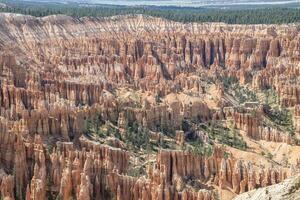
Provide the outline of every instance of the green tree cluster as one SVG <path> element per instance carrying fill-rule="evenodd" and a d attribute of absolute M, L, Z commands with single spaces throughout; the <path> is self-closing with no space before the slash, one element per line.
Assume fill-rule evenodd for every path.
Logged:
<path fill-rule="evenodd" d="M 185 23 L 194 22 L 222 22 L 230 24 L 271 24 L 294 23 L 300 21 L 300 10 L 296 8 L 283 8 L 277 7 L 253 9 L 220 9 L 202 8 L 180 7 L 148 6 L 120 6 L 106 5 L 84 6 L 77 4 L 57 4 L 49 2 L 47 3 L 38 3 L 40 4 L 25 1 L 13 0 L 2 0 L 1 2 L 9 6 L 0 8 L 0 12 L 5 12 L 18 13 L 41 17 L 56 14 L 64 14 L 75 17 L 83 17 L 87 16 L 96 17 L 106 17 L 118 15 L 122 15 L 141 14 L 164 18 Z"/>

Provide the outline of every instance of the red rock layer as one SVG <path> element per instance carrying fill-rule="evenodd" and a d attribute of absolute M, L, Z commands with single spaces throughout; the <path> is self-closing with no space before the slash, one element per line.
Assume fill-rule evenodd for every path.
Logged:
<path fill-rule="evenodd" d="M 290 107 L 299 104 L 299 86 L 297 82 L 300 53 L 299 31 L 295 25 L 269 26 L 263 25 L 249 26 L 214 24 L 195 24 L 185 25 L 160 19 L 140 16 L 130 17 L 118 17 L 102 20 L 89 18 L 75 19 L 61 15 L 42 18 L 9 14 L 0 14 L 0 51 L 0 178 L 1 198 L 9 199 L 41 200 L 59 196 L 65 200 L 73 197 L 79 200 L 100 199 L 189 199 L 206 200 L 214 198 L 213 192 L 202 189 L 198 191 L 185 187 L 183 183 L 185 176 L 193 176 L 205 182 L 209 182 L 239 193 L 255 188 L 279 182 L 287 176 L 286 172 L 280 169 L 267 169 L 260 171 L 243 161 L 236 160 L 232 157 L 225 159 L 222 151 L 217 149 L 211 157 L 198 156 L 178 151 L 162 151 L 158 154 L 155 166 L 150 167 L 146 177 L 135 178 L 127 176 L 129 165 L 129 152 L 95 143 L 82 136 L 86 120 L 96 118 L 123 126 L 128 122 L 136 122 L 151 129 L 163 124 L 179 130 L 185 118 L 205 121 L 229 117 L 220 111 L 230 103 L 223 100 L 224 90 L 218 83 L 218 75 L 229 75 L 237 78 L 241 84 L 251 83 L 254 89 L 273 88 L 278 95 L 282 106 Z M 232 113 L 236 128 L 246 131 L 247 136 L 256 139 L 289 143 L 289 139 L 276 130 L 261 128 L 254 117 L 243 113 Z M 141 100 L 121 102 L 117 95 L 119 88 L 166 98 L 164 102 Z M 214 76 L 210 82 L 216 82 L 217 90 L 216 98 L 220 97 L 214 110 L 204 99 L 209 95 L 201 76 L 201 74 Z M 169 102 L 166 95 L 188 94 L 188 98 L 174 98 Z M 192 101 L 191 97 L 198 99 Z M 298 123 L 295 119 L 296 128 Z"/>
<path fill-rule="evenodd" d="M 261 187 L 277 183 L 283 180 L 288 176 L 287 172 L 275 169 L 255 169 L 249 162 L 245 162 L 241 160 L 237 160 L 231 157 L 227 158 L 224 158 L 224 152 L 220 149 L 216 148 L 211 157 L 198 156 L 187 153 L 176 151 L 164 151 L 159 154 L 158 159 L 158 169 L 163 170 L 166 176 L 166 181 L 175 185 L 178 177 L 193 177 L 205 181 L 209 181 L 225 189 L 229 189 L 238 194 L 259 187 Z"/>

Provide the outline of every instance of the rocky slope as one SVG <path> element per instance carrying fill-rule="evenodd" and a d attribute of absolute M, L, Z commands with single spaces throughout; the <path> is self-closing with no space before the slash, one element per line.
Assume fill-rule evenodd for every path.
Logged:
<path fill-rule="evenodd" d="M 300 193 L 299 189 L 300 185 L 300 180 L 299 176 L 286 180 L 282 183 L 251 191 L 238 196 L 233 200 L 265 200 L 269 199 L 278 200 L 296 200 L 300 198 Z"/>
<path fill-rule="evenodd" d="M 0 21 L 0 179 L 1 197 L 6 200 L 15 199 L 37 200 L 50 199 L 179 199 L 188 200 L 231 199 L 236 195 L 253 189 L 278 183 L 297 173 L 299 166 L 299 115 L 300 29 L 299 25 L 267 25 L 183 24 L 145 16 L 125 16 L 102 19 L 90 18 L 75 19 L 67 16 L 52 16 L 41 18 L 12 14 L 0 14 Z"/>

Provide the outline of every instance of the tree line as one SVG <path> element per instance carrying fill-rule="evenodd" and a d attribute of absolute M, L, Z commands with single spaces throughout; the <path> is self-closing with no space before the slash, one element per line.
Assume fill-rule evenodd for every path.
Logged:
<path fill-rule="evenodd" d="M 62 5 L 64 4 L 38 4 L 12 3 L 15 1 L 7 1 L 7 7 L 0 7 L 0 12 L 4 12 L 17 13 L 41 17 L 56 14 L 63 14 L 78 18 L 87 16 L 96 17 L 106 17 L 118 15 L 143 14 L 185 23 L 194 22 L 222 22 L 230 24 L 272 24 L 293 23 L 300 22 L 300 9 L 295 8 L 278 8 L 248 9 L 242 9 L 238 10 L 232 9 L 220 9 L 198 8 L 191 8 L 187 7 L 183 8 L 177 7 L 149 6 L 138 6 L 134 7 L 126 6 L 113 6 L 107 5 L 85 6 L 74 4 Z"/>

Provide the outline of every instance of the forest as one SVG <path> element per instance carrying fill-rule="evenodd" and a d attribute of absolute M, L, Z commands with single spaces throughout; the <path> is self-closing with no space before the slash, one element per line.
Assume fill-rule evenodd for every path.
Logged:
<path fill-rule="evenodd" d="M 220 9 L 204 8 L 182 7 L 150 6 L 124 6 L 102 5 L 59 4 L 55 3 L 39 3 L 41 4 L 26 2 L 22 2 L 14 0 L 4 0 L 0 1 L 6 5 L 1 7 L 0 8 L 0 12 L 4 12 L 17 13 L 41 17 L 56 14 L 63 14 L 75 17 L 82 17 L 86 16 L 97 17 L 105 17 L 119 15 L 142 14 L 156 17 L 160 17 L 171 20 L 185 23 L 194 22 L 222 22 L 230 24 L 272 24 L 295 23 L 300 22 L 300 9 L 294 8 L 284 8 L 278 7 L 255 9 Z"/>

